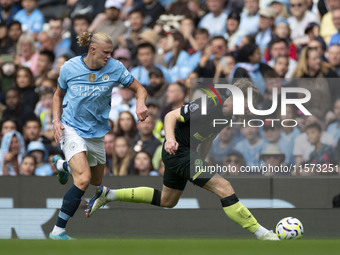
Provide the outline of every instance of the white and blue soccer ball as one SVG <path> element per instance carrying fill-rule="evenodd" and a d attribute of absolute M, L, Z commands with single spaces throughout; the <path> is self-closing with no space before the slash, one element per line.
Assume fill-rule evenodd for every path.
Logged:
<path fill-rule="evenodd" d="M 302 224 L 297 218 L 291 217 L 288 217 L 281 219 L 278 223 L 276 227 L 276 233 L 279 238 L 279 239 L 283 240 L 292 239 L 298 239 L 302 237 L 304 233 L 303 225 Z"/>

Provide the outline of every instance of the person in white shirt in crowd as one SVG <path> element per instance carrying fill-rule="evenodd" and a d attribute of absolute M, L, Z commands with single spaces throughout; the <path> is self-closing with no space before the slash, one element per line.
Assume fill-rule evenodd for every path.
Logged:
<path fill-rule="evenodd" d="M 254 35 L 257 33 L 259 25 L 259 21 L 260 17 L 258 13 L 259 9 L 259 0 L 244 0 L 244 9 L 245 9 L 241 14 L 241 20 L 239 28 L 242 31 L 247 35 Z"/>
<path fill-rule="evenodd" d="M 295 45 L 300 46 L 304 44 L 308 43 L 309 39 L 307 35 L 305 35 L 305 27 L 306 29 L 308 23 L 310 23 L 314 22 L 318 24 L 319 24 L 319 18 L 315 14 L 308 10 L 308 4 L 307 0 L 290 0 L 290 11 L 292 15 L 288 18 L 288 22 L 291 30 L 291 38 L 293 41 Z"/>
<path fill-rule="evenodd" d="M 226 2 L 226 0 L 207 0 L 206 3 L 209 13 L 204 16 L 201 20 L 198 26 L 200 28 L 204 28 L 208 30 L 211 37 L 223 35 L 226 30 L 226 25 L 227 15 L 224 10 L 224 6 Z"/>

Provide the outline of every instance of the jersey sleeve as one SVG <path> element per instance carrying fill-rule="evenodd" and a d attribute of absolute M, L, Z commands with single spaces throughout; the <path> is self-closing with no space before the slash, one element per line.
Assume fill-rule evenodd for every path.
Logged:
<path fill-rule="evenodd" d="M 118 63 L 116 68 L 118 69 L 117 71 L 120 75 L 118 81 L 121 84 L 125 87 L 126 87 L 130 86 L 134 79 L 134 78 L 131 74 L 124 66 L 121 62 L 117 61 L 117 63 Z"/>
<path fill-rule="evenodd" d="M 64 64 L 61 68 L 58 79 L 58 84 L 61 90 L 65 91 L 66 89 L 67 91 L 67 82 L 66 78 L 67 74 L 67 68 L 65 68 L 66 65 Z"/>

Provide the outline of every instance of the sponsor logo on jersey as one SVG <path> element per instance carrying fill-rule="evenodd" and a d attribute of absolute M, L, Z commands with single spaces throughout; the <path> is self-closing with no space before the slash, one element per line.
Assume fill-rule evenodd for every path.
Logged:
<path fill-rule="evenodd" d="M 199 107 L 199 105 L 195 103 L 194 103 L 190 105 L 189 108 L 191 112 L 192 112 L 196 111 Z"/>

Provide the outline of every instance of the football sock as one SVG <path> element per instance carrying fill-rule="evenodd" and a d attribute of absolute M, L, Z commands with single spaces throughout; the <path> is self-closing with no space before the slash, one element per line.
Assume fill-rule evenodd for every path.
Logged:
<path fill-rule="evenodd" d="M 54 226 L 53 231 L 52 229 L 52 234 L 55 235 L 57 235 L 63 232 L 65 232 L 65 228 L 61 228 L 57 226 Z"/>
<path fill-rule="evenodd" d="M 71 173 L 71 171 L 68 165 L 67 161 L 63 160 L 58 160 L 56 164 L 58 170 L 62 170 L 67 171 L 70 173 Z"/>
<path fill-rule="evenodd" d="M 70 189 L 67 192 L 64 197 L 62 206 L 57 219 L 56 226 L 60 228 L 65 228 L 68 221 L 70 217 L 72 217 L 78 208 L 81 201 L 81 198 L 85 192 L 81 190 L 74 185 L 72 185 Z"/>
<path fill-rule="evenodd" d="M 128 202 L 139 203 L 152 204 L 158 206 L 160 206 L 161 198 L 161 191 L 148 187 L 138 187 L 136 188 L 131 188 L 112 190 L 106 195 L 106 198 L 110 201 L 119 201 Z"/>
<path fill-rule="evenodd" d="M 246 207 L 240 202 L 235 194 L 232 195 L 225 198 L 221 199 L 222 206 L 224 211 L 231 220 L 240 225 L 252 233 L 256 232 L 260 226 L 256 219 L 254 217 Z"/>

